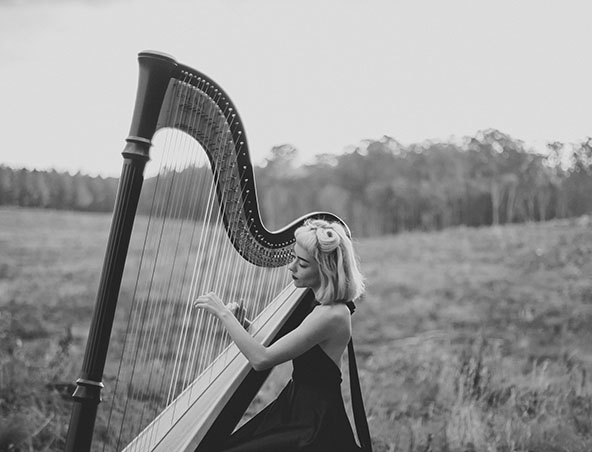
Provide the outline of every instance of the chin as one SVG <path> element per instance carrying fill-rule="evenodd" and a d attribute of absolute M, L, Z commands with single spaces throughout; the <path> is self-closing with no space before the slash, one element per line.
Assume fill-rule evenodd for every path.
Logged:
<path fill-rule="evenodd" d="M 293 283 L 295 287 L 300 288 L 308 288 L 309 286 L 305 284 L 300 281 L 296 280 L 294 280 Z"/>

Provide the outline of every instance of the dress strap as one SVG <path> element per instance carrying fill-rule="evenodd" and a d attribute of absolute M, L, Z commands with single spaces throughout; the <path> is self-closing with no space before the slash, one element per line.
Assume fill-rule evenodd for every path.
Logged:
<path fill-rule="evenodd" d="M 350 388 L 352 403 L 352 407 L 357 434 L 363 452 L 372 452 L 372 444 L 362 396 L 353 342 L 353 338 L 350 338 L 348 345 L 348 354 L 349 370 Z M 356 308 L 352 301 L 346 303 L 352 314 Z"/>
<path fill-rule="evenodd" d="M 349 310 L 351 315 L 353 315 L 355 311 L 356 307 L 354 302 L 352 301 L 346 301 L 345 303 Z"/>

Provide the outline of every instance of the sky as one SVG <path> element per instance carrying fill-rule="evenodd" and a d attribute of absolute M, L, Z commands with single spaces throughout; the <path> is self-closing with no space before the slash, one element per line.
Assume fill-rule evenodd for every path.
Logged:
<path fill-rule="evenodd" d="M 548 141 L 576 142 L 591 135 L 592 75 L 590 14 L 592 5 L 588 0 L 465 0 L 402 1 L 394 0 L 159 0 L 0 0 L 0 165 L 114 176 L 119 175 L 125 138 L 128 134 L 137 83 L 137 52 L 156 49 L 174 56 L 177 60 L 210 76 L 230 95 L 242 118 L 254 163 L 262 164 L 273 146 L 289 143 L 297 148 L 301 161 L 310 161 L 319 153 L 339 154 L 366 139 L 377 139 L 386 134 L 405 144 L 432 139 L 444 140 L 475 134 L 479 129 L 496 128 L 541 150 Z"/>

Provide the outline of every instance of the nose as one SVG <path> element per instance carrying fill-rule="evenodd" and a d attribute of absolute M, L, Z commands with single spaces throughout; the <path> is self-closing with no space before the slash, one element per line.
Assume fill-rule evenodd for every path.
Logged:
<path fill-rule="evenodd" d="M 294 259 L 289 263 L 288 268 L 288 270 L 293 273 L 294 272 L 294 268 L 296 261 L 296 259 Z"/>

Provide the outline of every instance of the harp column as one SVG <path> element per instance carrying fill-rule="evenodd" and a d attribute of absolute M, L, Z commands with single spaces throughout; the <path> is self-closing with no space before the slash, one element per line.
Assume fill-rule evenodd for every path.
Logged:
<path fill-rule="evenodd" d="M 143 183 L 143 171 L 148 160 L 152 137 L 155 131 L 160 109 L 172 72 L 177 65 L 175 61 L 167 55 L 150 52 L 139 54 L 140 69 L 136 101 L 129 135 L 123 154 L 124 160 L 115 203 L 112 222 L 99 285 L 95 308 L 88 337 L 80 378 L 76 381 L 77 387 L 73 395 L 73 405 L 65 448 L 66 452 L 90 452 L 98 405 L 101 401 L 102 379 L 117 302 L 136 211 Z"/>
<path fill-rule="evenodd" d="M 92 319 L 80 378 L 76 381 L 77 387 L 73 395 L 73 405 L 66 446 L 66 452 L 80 452 L 90 450 L 97 408 L 101 400 L 102 379 L 113 321 L 135 214 L 143 181 L 143 170 L 148 156 L 124 151 L 125 159 L 120 180 L 109 238 L 101 276 L 95 309 Z"/>

